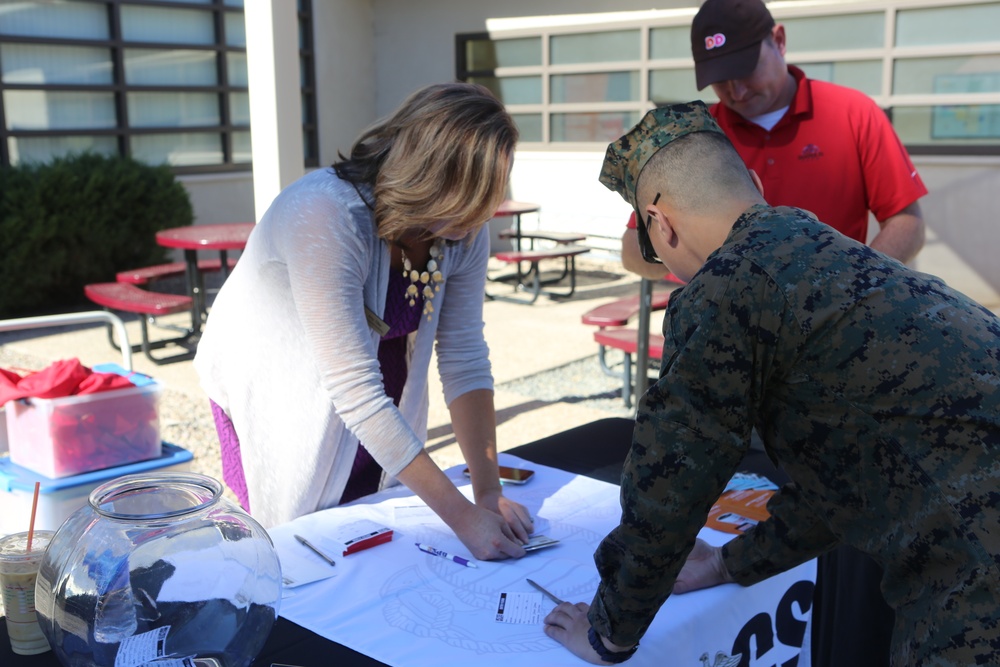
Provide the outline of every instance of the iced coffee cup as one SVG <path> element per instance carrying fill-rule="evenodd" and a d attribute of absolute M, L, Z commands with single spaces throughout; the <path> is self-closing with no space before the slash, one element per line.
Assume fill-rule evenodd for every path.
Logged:
<path fill-rule="evenodd" d="M 35 609 L 35 586 L 37 574 L 46 549 L 53 535 L 53 531 L 34 531 L 30 553 L 27 549 L 27 531 L 0 538 L 0 585 L 9 636 L 13 652 L 22 655 L 32 655 L 49 651 L 50 647 L 38 624 Z"/>

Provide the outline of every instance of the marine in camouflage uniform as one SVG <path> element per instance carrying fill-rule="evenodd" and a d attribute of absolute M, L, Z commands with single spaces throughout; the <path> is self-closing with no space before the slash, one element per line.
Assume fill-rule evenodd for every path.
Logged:
<path fill-rule="evenodd" d="M 637 642 L 668 595 L 710 509 L 748 448 L 751 428 L 757 426 L 768 452 L 794 480 L 771 499 L 770 518 L 723 548 L 724 562 L 734 580 L 748 586 L 845 543 L 871 555 L 884 567 L 883 593 L 896 612 L 893 665 L 998 665 L 1000 656 L 1000 320 L 935 277 L 917 272 L 832 230 L 801 210 L 756 205 L 743 212 L 726 240 L 685 287 L 674 293 L 664 320 L 664 352 L 660 378 L 639 403 L 632 447 L 622 475 L 622 523 L 602 541 L 594 557 L 602 580 L 589 613 L 594 629 L 623 647 Z M 611 145 L 602 180 L 635 205 L 635 185 L 647 156 L 641 123 L 631 135 Z M 654 110 L 647 134 L 686 134 L 691 123 L 671 125 L 671 114 L 703 123 L 701 104 Z"/>

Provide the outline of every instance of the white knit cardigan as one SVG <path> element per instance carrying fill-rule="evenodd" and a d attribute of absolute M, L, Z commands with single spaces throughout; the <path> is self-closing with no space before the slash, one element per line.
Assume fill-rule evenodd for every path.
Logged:
<path fill-rule="evenodd" d="M 216 297 L 193 363 L 206 393 L 230 415 L 239 436 L 252 513 L 266 528 L 338 503 L 348 479 L 360 440 L 391 477 L 410 464 L 426 440 L 428 398 L 427 377 L 434 339 L 446 404 L 468 391 L 493 388 L 482 313 L 490 237 L 483 229 L 473 240 L 446 247 L 440 264 L 445 281 L 433 299 L 434 311 L 410 338 L 408 375 L 398 410 L 383 388 L 377 355 L 379 336 L 367 324 L 364 305 L 381 317 L 384 312 L 390 265 L 389 246 L 377 237 L 373 216 L 352 185 L 339 179 L 330 168 L 308 173 L 279 194 L 252 233 L 240 261 Z M 394 480 L 383 475 L 383 487 Z"/>

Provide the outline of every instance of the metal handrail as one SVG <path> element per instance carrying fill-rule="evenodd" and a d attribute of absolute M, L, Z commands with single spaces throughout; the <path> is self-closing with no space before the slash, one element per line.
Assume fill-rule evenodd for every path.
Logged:
<path fill-rule="evenodd" d="M 131 349 L 127 332 L 123 321 L 113 313 L 105 311 L 86 311 L 84 312 L 50 315 L 4 320 L 0 320 L 0 332 L 25 330 L 30 329 L 94 322 L 103 322 L 114 328 L 118 336 L 123 360 L 122 364 L 126 371 L 132 371 L 132 364 Z"/>

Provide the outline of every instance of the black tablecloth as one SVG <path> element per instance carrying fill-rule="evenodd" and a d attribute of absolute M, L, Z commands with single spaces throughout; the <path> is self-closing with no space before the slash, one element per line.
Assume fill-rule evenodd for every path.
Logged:
<path fill-rule="evenodd" d="M 279 616 L 261 653 L 253 663 L 251 667 L 269 667 L 274 663 L 306 667 L 329 667 L 333 665 L 340 667 L 386 667 L 383 663 L 322 637 Z M 30 656 L 15 655 L 11 650 L 5 622 L 0 622 L 0 667 L 62 667 L 53 652 Z"/>
<path fill-rule="evenodd" d="M 883 667 L 889 664 L 888 653 L 893 613 L 881 598 L 878 587 L 881 572 L 871 559 L 851 549 L 841 548 L 819 558 L 816 594 L 813 607 L 813 667 Z M 633 420 L 609 417 L 506 451 L 525 460 L 615 484 L 619 484 L 622 465 L 630 446 Z M 376 667 L 385 664 L 322 637 L 280 617 L 253 667 L 269 667 L 273 663 L 310 667 Z M 11 651 L 5 623 L 0 625 L 0 667 L 61 667 L 52 652 L 31 656 L 17 656 Z M 740 469 L 766 476 L 779 485 L 787 481 L 787 476 L 773 465 L 762 451 L 750 451 Z"/>

